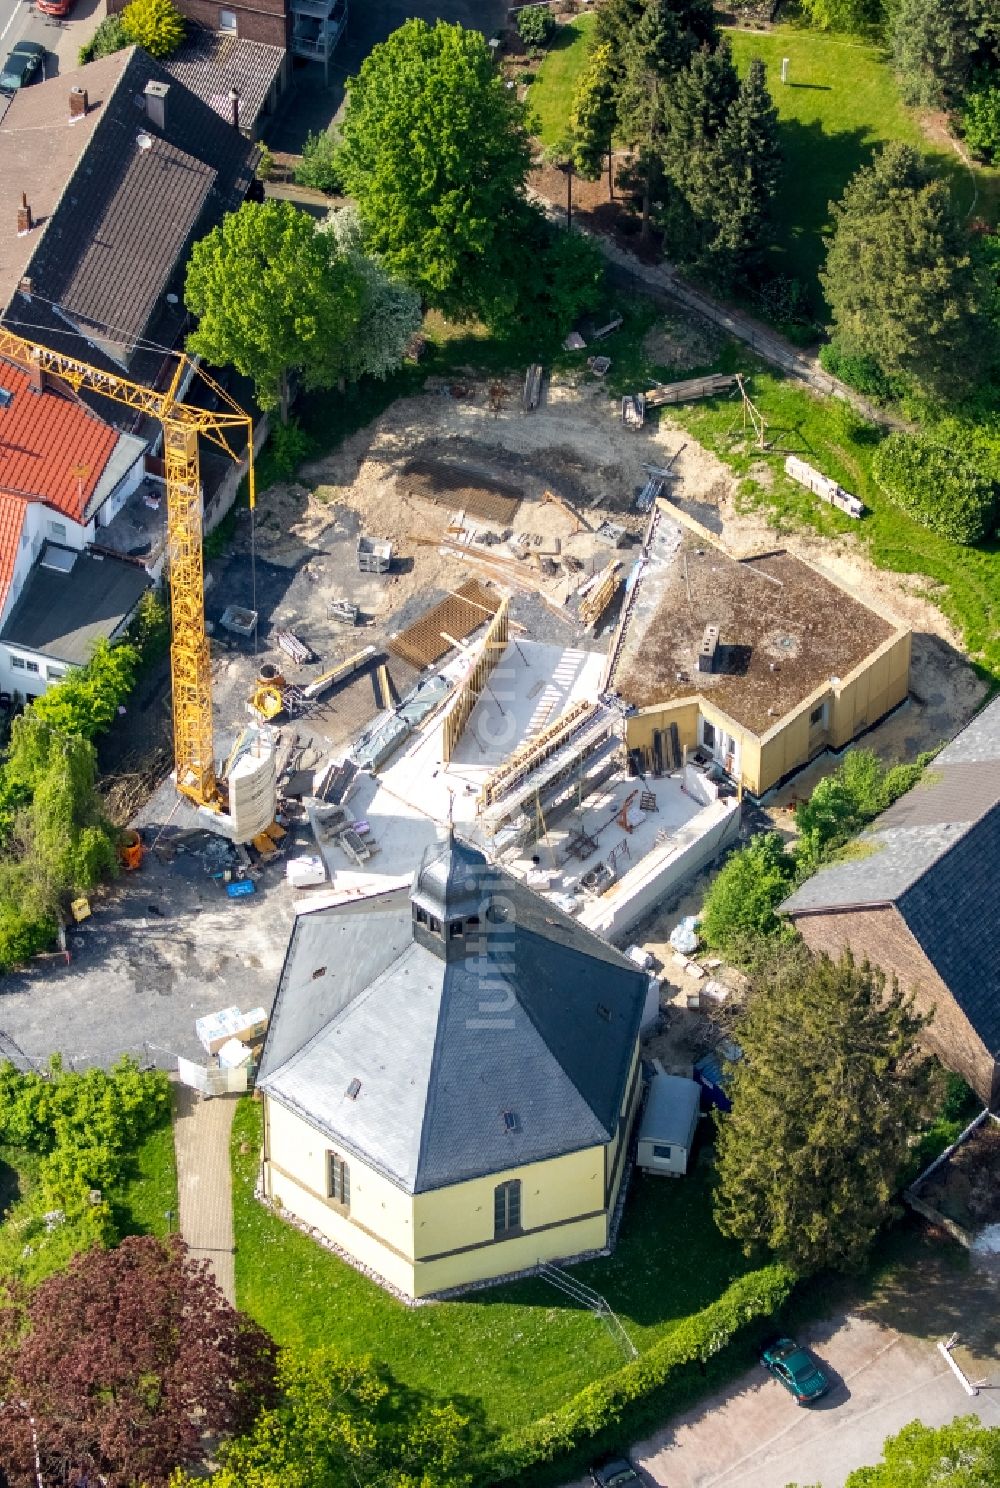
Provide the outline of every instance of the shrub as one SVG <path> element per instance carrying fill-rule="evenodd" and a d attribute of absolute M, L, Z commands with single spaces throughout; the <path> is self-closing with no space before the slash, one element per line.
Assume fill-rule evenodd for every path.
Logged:
<path fill-rule="evenodd" d="M 128 641 L 113 645 L 102 639 L 96 645 L 90 660 L 81 668 L 74 669 L 33 702 L 32 713 L 66 736 L 78 735 L 89 740 L 108 728 L 117 715 L 118 709 L 133 687 L 139 656 L 139 648 Z"/>
<path fill-rule="evenodd" d="M 808 291 L 799 279 L 785 274 L 773 274 L 765 277 L 753 290 L 753 298 L 764 316 L 774 323 L 796 326 L 812 326 L 815 322 L 815 313 Z"/>
<path fill-rule="evenodd" d="M 962 111 L 962 128 L 967 143 L 973 154 L 994 165 L 1000 165 L 1000 72 L 981 72 L 976 76 L 966 94 Z"/>
<path fill-rule="evenodd" d="M 129 44 L 121 15 L 109 15 L 102 20 L 90 40 L 80 47 L 78 55 L 79 64 L 83 65 L 121 50 Z"/>
<path fill-rule="evenodd" d="M 120 15 L 127 42 L 143 47 L 154 58 L 162 59 L 169 56 L 179 47 L 185 36 L 186 22 L 184 17 L 171 0 L 132 0 Z"/>
<path fill-rule="evenodd" d="M 786 932 L 775 911 L 794 886 L 796 874 L 795 859 L 786 851 L 779 834 L 769 833 L 756 838 L 745 848 L 731 855 L 707 890 L 701 914 L 701 931 L 710 948 L 737 962 L 747 962 L 758 940 Z"/>
<path fill-rule="evenodd" d="M 906 395 L 907 385 L 904 379 L 887 374 L 871 356 L 847 354 L 835 340 L 821 346 L 819 357 L 820 364 L 829 374 L 843 382 L 874 402 L 884 404 L 900 400 Z"/>
<path fill-rule="evenodd" d="M 932 435 L 897 433 L 889 434 L 876 452 L 872 467 L 875 480 L 890 500 L 930 530 L 961 544 L 975 544 L 992 534 L 996 521 L 998 488 L 992 475 L 962 453 L 939 442 Z"/>
<path fill-rule="evenodd" d="M 551 39 L 556 29 L 556 23 L 548 5 L 529 5 L 517 13 L 517 30 L 522 41 L 529 47 L 544 47 Z"/>
<path fill-rule="evenodd" d="M 856 749 L 849 752 L 836 770 L 818 783 L 809 799 L 795 806 L 795 819 L 801 835 L 796 848 L 796 857 L 801 867 L 811 871 L 833 851 L 846 843 L 919 780 L 929 756 L 923 755 L 915 762 L 886 768 L 872 750 Z"/>
<path fill-rule="evenodd" d="M 273 428 L 266 450 L 260 463 L 262 487 L 279 481 L 291 481 L 295 476 L 299 467 L 313 450 L 313 441 L 296 419 L 291 419 L 285 426 L 279 423 Z"/>
<path fill-rule="evenodd" d="M 330 195 L 340 195 L 343 190 L 342 181 L 336 162 L 338 142 L 334 134 L 324 131 L 317 133 L 310 132 L 303 145 L 301 161 L 295 170 L 295 180 L 298 184 L 315 189 Z"/>
<path fill-rule="evenodd" d="M 739 1331 L 757 1319 L 771 1317 L 788 1297 L 795 1280 L 793 1273 L 782 1265 L 771 1265 L 737 1278 L 715 1302 L 682 1322 L 634 1361 L 586 1387 L 561 1408 L 521 1429 L 504 1435 L 490 1452 L 476 1482 L 519 1481 L 533 1466 L 552 1461 L 573 1449 L 577 1444 L 618 1423 L 626 1407 L 668 1384 L 685 1366 L 705 1363 L 729 1344 Z"/>

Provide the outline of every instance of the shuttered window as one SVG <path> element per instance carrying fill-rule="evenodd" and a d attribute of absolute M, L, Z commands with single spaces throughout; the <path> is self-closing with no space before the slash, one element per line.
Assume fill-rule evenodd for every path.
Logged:
<path fill-rule="evenodd" d="M 348 1209 L 350 1202 L 350 1169 L 348 1163 L 336 1153 L 328 1152 L 328 1198 Z"/>
<path fill-rule="evenodd" d="M 521 1184 L 519 1180 L 511 1180 L 496 1186 L 495 1191 L 495 1239 L 521 1231 Z"/>

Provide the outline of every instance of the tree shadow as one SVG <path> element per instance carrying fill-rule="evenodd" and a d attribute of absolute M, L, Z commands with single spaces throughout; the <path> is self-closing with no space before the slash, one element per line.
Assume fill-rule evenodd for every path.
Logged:
<path fill-rule="evenodd" d="M 20 1180 L 17 1170 L 11 1165 L 0 1159 L 0 1222 L 2 1222 L 10 1210 L 21 1196 Z"/>
<path fill-rule="evenodd" d="M 788 81 L 783 84 L 784 87 L 792 88 L 800 90 L 829 92 L 833 89 L 828 85 L 823 85 L 812 83 L 803 83 Z"/>

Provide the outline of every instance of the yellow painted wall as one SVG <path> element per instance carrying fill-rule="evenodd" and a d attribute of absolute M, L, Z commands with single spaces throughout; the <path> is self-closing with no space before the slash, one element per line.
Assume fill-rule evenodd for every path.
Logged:
<path fill-rule="evenodd" d="M 638 711 L 626 720 L 626 747 L 651 749 L 653 732 L 676 722 L 682 747 L 692 748 L 697 744 L 699 716 L 740 741 L 740 778 L 744 788 L 759 796 L 826 748 L 840 749 L 903 701 L 908 693 L 911 640 L 909 631 L 899 631 L 837 684 L 825 682 L 812 695 L 758 738 L 701 695 Z M 824 701 L 829 706 L 825 729 L 810 725 L 810 715 Z"/>
<path fill-rule="evenodd" d="M 327 1199 L 327 1154 L 334 1146 L 320 1131 L 265 1095 L 265 1191 L 269 1197 L 407 1294 L 419 1297 L 526 1269 L 543 1260 L 556 1260 L 607 1246 L 608 1212 L 614 1207 L 624 1163 L 616 1177 L 609 1207 L 605 1206 L 606 1165 L 611 1172 L 617 1148 L 617 1133 L 610 1147 L 598 1146 L 411 1196 L 350 1154 L 351 1201 L 349 1217 Z M 494 1241 L 494 1191 L 498 1183 L 514 1179 L 521 1181 L 521 1234 L 499 1242 Z M 622 1109 L 631 1131 L 640 1088 L 633 1080 L 640 1053 L 637 1041 Z"/>

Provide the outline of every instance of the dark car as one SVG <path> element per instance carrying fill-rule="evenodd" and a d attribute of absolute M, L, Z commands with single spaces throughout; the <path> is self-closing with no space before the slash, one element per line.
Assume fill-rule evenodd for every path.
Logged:
<path fill-rule="evenodd" d="M 628 1460 L 621 1456 L 604 1460 L 590 1468 L 591 1481 L 595 1488 L 642 1488 L 642 1480 L 637 1471 Z"/>
<path fill-rule="evenodd" d="M 830 1381 L 808 1351 L 789 1338 L 783 1336 L 764 1346 L 760 1356 L 761 1362 L 801 1405 L 809 1404 L 826 1394 L 830 1388 Z"/>
<path fill-rule="evenodd" d="M 37 42 L 24 40 L 15 44 L 5 60 L 0 77 L 0 92 L 15 92 L 33 81 L 41 69 L 44 74 L 43 64 L 47 49 L 44 45 Z"/>

